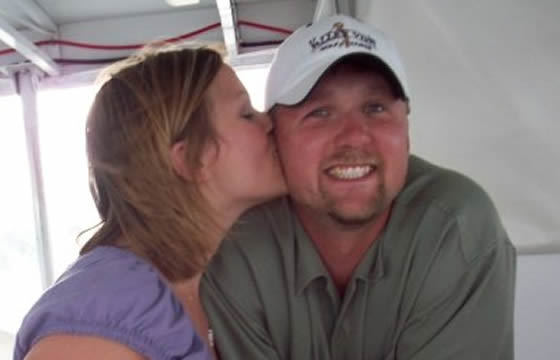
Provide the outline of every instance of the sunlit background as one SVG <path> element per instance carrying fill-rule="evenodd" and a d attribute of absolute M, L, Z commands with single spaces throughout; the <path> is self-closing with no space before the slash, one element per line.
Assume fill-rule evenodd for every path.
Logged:
<path fill-rule="evenodd" d="M 37 97 L 39 130 L 39 143 L 47 214 L 48 232 L 52 265 L 55 279 L 76 259 L 81 244 L 85 238 L 78 242 L 77 235 L 98 222 L 98 217 L 89 192 L 85 148 L 85 119 L 97 88 L 92 86 L 39 90 Z M 14 338 L 23 317 L 44 289 L 41 280 L 32 201 L 31 181 L 26 142 L 21 100 L 18 95 L 0 96 L 0 165 L 2 169 L 0 180 L 0 219 L 4 219 L 0 228 L 0 281 L 3 290 L 0 299 L 0 359 L 11 358 Z M 255 108 L 262 111 L 264 102 L 264 82 L 268 70 L 267 66 L 236 71 L 248 90 Z"/>
<path fill-rule="evenodd" d="M 0 344 L 4 344 L 9 341 L 9 335 L 14 333 L 23 315 L 42 290 L 38 264 L 32 202 L 31 187 L 21 103 L 18 96 L 0 97 L 0 107 L 2 116 L 0 122 L 0 165 L 2 169 L 0 180 L 0 218 L 2 222 L 0 229 L 0 282 L 2 286 L 2 291 L 0 311 L 0 331 L 3 332 Z M 7 358 L 0 353 L 1 358 Z"/>

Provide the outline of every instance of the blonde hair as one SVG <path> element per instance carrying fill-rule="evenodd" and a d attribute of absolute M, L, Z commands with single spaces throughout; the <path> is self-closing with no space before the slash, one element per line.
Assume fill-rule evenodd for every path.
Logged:
<path fill-rule="evenodd" d="M 196 180 L 188 181 L 178 175 L 173 169 L 170 157 L 171 147 L 177 142 L 186 141 L 187 149 L 185 160 L 188 169 L 200 169 L 200 160 L 205 147 L 212 143 L 217 147 L 217 135 L 210 121 L 206 92 L 223 63 L 221 55 L 214 50 L 206 48 L 191 48 L 181 49 L 160 46 L 149 48 L 110 67 L 103 75 L 109 79 L 100 87 L 87 118 L 86 138 L 90 177 L 90 187 L 101 221 L 100 226 L 81 250 L 81 255 L 101 245 L 118 245 L 124 241 L 125 247 L 154 264 L 168 280 L 173 281 L 190 278 L 204 269 L 216 245 L 209 241 L 218 229 L 209 205 L 202 195 Z"/>

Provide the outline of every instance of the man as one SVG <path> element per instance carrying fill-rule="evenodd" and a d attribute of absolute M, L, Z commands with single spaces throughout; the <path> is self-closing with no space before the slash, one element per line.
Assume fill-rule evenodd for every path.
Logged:
<path fill-rule="evenodd" d="M 214 259 L 204 281 L 202 293 L 219 352 L 227 359 L 363 359 L 435 360 L 513 359 L 513 306 L 515 274 L 515 253 L 492 202 L 480 187 L 462 175 L 436 166 L 410 154 L 408 128 L 409 92 L 403 67 L 392 41 L 377 29 L 345 16 L 334 16 L 299 29 L 282 44 L 271 66 L 265 102 L 276 124 L 276 138 L 290 196 L 251 210 L 239 223 Z"/>

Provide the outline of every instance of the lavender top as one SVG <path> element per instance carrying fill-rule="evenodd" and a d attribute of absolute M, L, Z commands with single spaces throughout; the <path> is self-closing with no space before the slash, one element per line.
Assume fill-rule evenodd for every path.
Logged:
<path fill-rule="evenodd" d="M 109 246 L 101 246 L 82 256 L 44 293 L 31 309 L 24 319 L 16 338 L 14 353 L 14 360 L 22 360 L 33 345 L 45 336 L 56 334 L 86 335 L 107 338 L 125 345 L 146 357 L 155 360 L 210 360 L 210 355 L 202 340 L 196 333 L 188 314 L 184 312 L 182 306 L 158 271 L 150 264 L 128 251 Z"/>

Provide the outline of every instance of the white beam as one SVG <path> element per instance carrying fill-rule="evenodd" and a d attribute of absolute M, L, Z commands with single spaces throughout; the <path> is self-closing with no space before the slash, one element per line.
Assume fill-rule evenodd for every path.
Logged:
<path fill-rule="evenodd" d="M 40 69 L 50 75 L 55 75 L 59 74 L 59 70 L 57 64 L 44 52 L 29 40 L 21 34 L 7 22 L 0 17 L 0 40 L 10 47 L 14 49 L 33 63 Z"/>
<path fill-rule="evenodd" d="M 17 0 L 15 3 L 41 28 L 43 28 L 53 32 L 54 34 L 57 30 L 57 26 L 51 18 L 34 0 Z"/>
<path fill-rule="evenodd" d="M 24 121 L 32 187 L 35 226 L 36 230 L 36 242 L 38 250 L 38 258 L 41 272 L 42 284 L 45 289 L 53 284 L 53 269 L 50 252 L 48 227 L 46 206 L 40 153 L 39 146 L 39 138 L 37 104 L 37 93 L 36 89 L 37 77 L 33 70 L 16 73 L 19 93 L 22 101 Z"/>
<path fill-rule="evenodd" d="M 51 36 L 54 36 L 56 32 L 45 28 L 37 24 L 33 21 L 28 19 L 27 17 L 25 18 L 13 16 L 7 11 L 2 11 L 6 9 L 2 9 L 0 12 L 0 16 L 3 16 L 7 20 L 13 23 L 19 23 L 28 29 L 33 31 Z"/>
<path fill-rule="evenodd" d="M 238 44 L 237 27 L 236 20 L 235 9 L 234 5 L 231 0 L 216 0 L 218 10 L 220 17 L 224 40 L 224 43 L 229 56 L 233 58 L 238 55 Z"/>
<path fill-rule="evenodd" d="M 274 58 L 275 49 L 268 49 L 266 50 L 258 51 L 241 54 L 231 58 L 229 61 L 229 63 L 232 67 L 237 68 L 249 67 L 253 66 L 268 65 L 272 62 L 273 56 Z"/>

